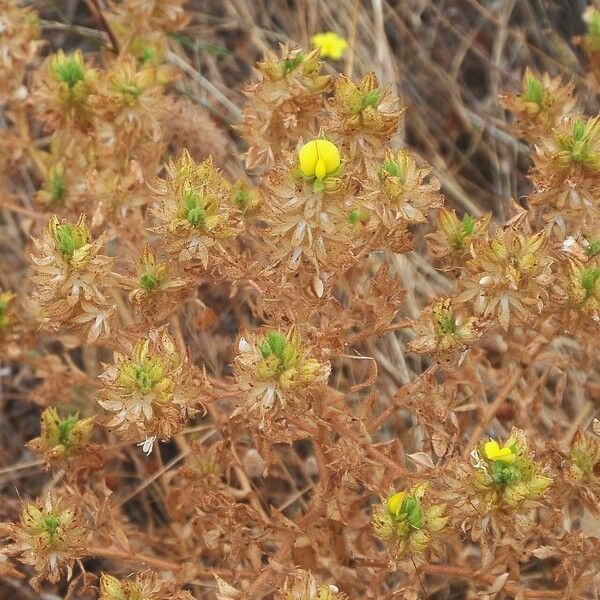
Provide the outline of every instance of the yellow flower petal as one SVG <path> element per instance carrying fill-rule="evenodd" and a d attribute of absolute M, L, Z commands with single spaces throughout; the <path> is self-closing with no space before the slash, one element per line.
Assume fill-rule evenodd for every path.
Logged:
<path fill-rule="evenodd" d="M 321 157 L 317 161 L 315 169 L 315 175 L 319 180 L 323 180 L 327 173 L 327 171 L 325 163 Z"/>
<path fill-rule="evenodd" d="M 487 458 L 489 459 L 493 459 L 497 454 L 499 450 L 499 445 L 496 441 L 492 440 L 487 442 L 486 442 L 484 446 L 484 450 Z"/>
<path fill-rule="evenodd" d="M 316 34 L 311 37 L 311 42 L 314 48 L 320 49 L 321 55 L 323 57 L 328 57 L 336 60 L 342 57 L 348 45 L 347 41 L 345 39 L 333 32 L 329 31 Z"/>
<path fill-rule="evenodd" d="M 314 175 L 316 165 L 318 158 L 316 140 L 312 140 L 301 147 L 299 154 L 300 167 L 304 175 L 308 177 Z"/>
<path fill-rule="evenodd" d="M 318 180 L 323 180 L 325 176 L 334 172 L 340 166 L 340 156 L 338 148 L 331 141 L 324 139 L 314 139 L 303 145 L 299 152 L 299 157 L 300 167 L 304 176 L 309 177 L 316 176 Z"/>
<path fill-rule="evenodd" d="M 516 456 L 509 447 L 500 448 L 499 444 L 495 440 L 491 440 L 486 442 L 484 446 L 484 451 L 487 459 L 492 461 L 513 462 L 516 460 Z"/>
<path fill-rule="evenodd" d="M 388 498 L 386 505 L 389 513 L 396 517 L 400 509 L 405 498 L 406 494 L 405 492 L 397 492 Z"/>
<path fill-rule="evenodd" d="M 331 173 L 339 167 L 340 163 L 340 155 L 337 147 L 332 142 L 322 139 L 317 141 L 319 156 L 324 161 L 327 173 Z"/>

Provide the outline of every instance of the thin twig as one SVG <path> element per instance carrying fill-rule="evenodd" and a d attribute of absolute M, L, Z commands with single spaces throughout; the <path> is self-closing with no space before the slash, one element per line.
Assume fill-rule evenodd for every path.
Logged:
<path fill-rule="evenodd" d="M 120 47 L 115 34 L 110 24 L 106 18 L 99 4 L 98 0 L 86 0 L 86 3 L 91 12 L 95 14 L 109 38 L 111 43 L 111 49 L 117 56 L 120 52 Z"/>
<path fill-rule="evenodd" d="M 465 568 L 447 565 L 423 564 L 420 568 L 421 571 L 434 575 L 444 576 L 445 577 L 472 580 L 478 580 L 489 585 L 493 584 L 496 578 L 495 576 Z M 507 581 L 504 586 L 503 590 L 514 597 L 523 598 L 564 598 L 567 596 L 564 590 L 534 590 L 528 589 L 514 582 Z"/>
<path fill-rule="evenodd" d="M 168 560 L 136 553 L 109 549 L 101 548 L 88 548 L 86 552 L 87 556 L 140 563 L 155 567 L 161 569 L 171 571 L 179 571 L 183 565 Z"/>
<path fill-rule="evenodd" d="M 352 24 L 349 39 L 349 49 L 346 67 L 346 73 L 349 78 L 352 78 L 354 67 L 354 61 L 356 48 L 357 28 L 359 5 L 359 0 L 354 0 L 352 18 Z"/>

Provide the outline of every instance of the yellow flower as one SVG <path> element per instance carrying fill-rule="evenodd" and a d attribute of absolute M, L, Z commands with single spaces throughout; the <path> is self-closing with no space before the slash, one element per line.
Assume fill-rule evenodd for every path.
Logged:
<path fill-rule="evenodd" d="M 499 461 L 509 463 L 515 462 L 516 458 L 516 454 L 514 454 L 510 447 L 504 447 L 500 448 L 499 444 L 493 440 L 489 440 L 484 446 L 485 455 L 488 460 L 495 461 Z"/>
<path fill-rule="evenodd" d="M 315 177 L 321 182 L 326 176 L 333 173 L 340 167 L 340 154 L 338 149 L 335 144 L 325 139 L 320 138 L 314 139 L 303 145 L 299 152 L 300 168 L 305 177 Z"/>
<path fill-rule="evenodd" d="M 386 504 L 388 512 L 393 516 L 397 516 L 404 500 L 406 496 L 406 492 L 397 492 L 389 497 Z"/>
<path fill-rule="evenodd" d="M 313 35 L 311 38 L 311 42 L 314 48 L 320 49 L 321 55 L 323 57 L 329 57 L 336 60 L 340 59 L 349 45 L 345 39 L 333 32 L 329 31 Z"/>

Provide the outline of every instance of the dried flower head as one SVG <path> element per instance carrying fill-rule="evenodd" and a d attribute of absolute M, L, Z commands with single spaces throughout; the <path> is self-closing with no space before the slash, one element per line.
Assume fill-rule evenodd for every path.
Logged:
<path fill-rule="evenodd" d="M 118 23 L 127 24 L 127 29 L 136 32 L 146 32 L 151 31 L 163 33 L 181 30 L 188 24 L 192 17 L 190 13 L 184 9 L 189 0 L 125 0 L 125 1 L 113 4 Z M 132 19 L 133 14 L 136 18 Z"/>
<path fill-rule="evenodd" d="M 156 142 L 162 138 L 161 119 L 166 108 L 163 93 L 164 82 L 159 79 L 159 71 L 152 67 L 139 68 L 136 59 L 130 55 L 122 55 L 107 74 L 99 80 L 95 93 L 91 101 L 97 117 L 110 125 L 118 138 L 114 148 L 116 152 L 131 149 L 142 134 L 149 140 Z"/>
<path fill-rule="evenodd" d="M 579 429 L 574 437 L 568 457 L 569 471 L 571 478 L 584 484 L 593 484 L 598 485 L 600 482 L 600 439 L 596 436 L 592 436 Z"/>
<path fill-rule="evenodd" d="M 87 531 L 83 524 L 81 508 L 65 501 L 54 501 L 47 497 L 44 501 L 28 502 L 23 509 L 20 522 L 16 524 L 2 526 L 0 533 L 13 541 L 6 547 L 9 553 L 18 555 L 21 562 L 32 565 L 39 574 L 36 580 L 45 578 L 54 583 L 60 579 L 63 569 L 66 570 L 68 578 L 70 578 L 74 561 L 83 556 Z"/>
<path fill-rule="evenodd" d="M 155 191 L 159 204 L 153 211 L 159 224 L 155 229 L 166 241 L 166 250 L 183 261 L 198 260 L 206 268 L 209 262 L 211 252 L 226 254 L 219 240 L 236 235 L 238 224 L 233 219 L 233 211 L 228 201 L 232 187 L 214 166 L 210 158 L 198 165 L 185 150 L 176 162 L 171 162 L 167 167 L 168 179 L 156 181 Z"/>
<path fill-rule="evenodd" d="M 261 195 L 258 189 L 250 187 L 243 181 L 238 181 L 231 189 L 230 201 L 233 207 L 241 213 L 245 215 L 255 212 L 261 202 Z"/>
<path fill-rule="evenodd" d="M 450 353 L 460 352 L 477 339 L 479 333 L 476 326 L 476 319 L 463 313 L 457 316 L 452 306 L 452 299 L 443 297 L 438 299 L 423 312 L 419 320 L 411 322 L 411 326 L 415 331 L 416 337 L 407 345 L 408 350 L 420 353 L 433 353 L 441 357 L 445 357 Z"/>
<path fill-rule="evenodd" d="M 444 529 L 449 519 L 444 516 L 445 504 L 431 504 L 426 500 L 427 484 L 423 483 L 414 486 L 404 491 L 396 492 L 374 510 L 372 522 L 376 535 L 386 541 L 391 555 L 394 560 L 399 560 L 421 554 L 435 542 L 434 535 Z"/>
<path fill-rule="evenodd" d="M 343 140 L 345 153 L 360 162 L 375 163 L 382 158 L 385 143 L 397 132 L 402 112 L 397 98 L 392 97 L 389 90 L 381 88 L 374 73 L 370 73 L 356 83 L 342 74 L 336 79 L 335 95 L 328 104 L 331 115 L 330 129 Z"/>
<path fill-rule="evenodd" d="M 22 313 L 22 307 L 17 304 L 17 296 L 13 292 L 0 289 L 0 359 L 13 360 L 21 356 L 26 352 L 28 344 L 28 332 L 25 326 L 27 319 Z"/>
<path fill-rule="evenodd" d="M 158 322 L 164 319 L 178 304 L 188 291 L 189 287 L 186 280 L 175 277 L 167 263 L 159 261 L 151 247 L 146 245 L 140 257 L 137 272 L 133 276 L 126 278 L 123 284 L 129 292 L 129 300 L 147 316 L 151 316 L 154 322 Z"/>
<path fill-rule="evenodd" d="M 264 202 L 259 213 L 270 225 L 266 242 L 270 244 L 272 251 L 271 260 L 274 265 L 284 261 L 288 269 L 296 270 L 303 260 L 311 263 L 314 270 L 318 271 L 322 268 L 330 272 L 346 262 L 352 262 L 352 248 L 362 243 L 349 219 L 353 206 L 351 201 L 354 182 L 344 171 L 344 164 L 335 145 L 321 136 L 300 147 L 298 153 L 284 153 L 274 168 L 266 174 L 263 180 Z"/>
<path fill-rule="evenodd" d="M 336 586 L 329 584 L 319 585 L 314 577 L 310 572 L 297 569 L 294 573 L 287 578 L 282 589 L 278 590 L 275 596 L 275 600 L 344 600 L 348 597 L 339 591 Z"/>
<path fill-rule="evenodd" d="M 531 143 L 536 142 L 546 136 L 551 134 L 552 130 L 563 117 L 571 115 L 576 107 L 576 101 L 573 95 L 573 84 L 563 85 L 559 77 L 551 78 L 547 73 L 538 78 L 528 67 L 524 72 L 521 95 L 507 94 L 501 96 L 502 104 L 518 118 L 512 127 L 518 135 L 525 136 Z"/>
<path fill-rule="evenodd" d="M 60 418 L 57 410 L 53 407 L 48 407 L 41 415 L 41 433 L 39 437 L 32 440 L 27 444 L 29 448 L 49 462 L 60 462 L 74 455 L 80 454 L 88 450 L 93 429 L 94 421 L 93 417 L 82 419 L 76 414 L 70 415 L 64 419 Z"/>
<path fill-rule="evenodd" d="M 236 375 L 240 388 L 248 394 L 246 405 L 265 413 L 272 411 L 276 412 L 289 406 L 304 406 L 308 402 L 311 393 L 321 388 L 327 381 L 330 371 L 330 365 L 311 358 L 308 350 L 303 343 L 296 328 L 292 328 L 286 333 L 275 331 L 268 331 L 265 336 L 250 334 L 240 338 L 238 346 L 240 353 L 236 359 Z"/>
<path fill-rule="evenodd" d="M 145 572 L 136 574 L 134 578 L 124 579 L 119 579 L 103 572 L 100 578 L 100 587 L 98 600 L 193 600 L 193 596 L 188 592 L 180 590 L 177 585 L 172 582 L 161 580 L 157 574 L 153 572 Z"/>
<path fill-rule="evenodd" d="M 137 342 L 129 355 L 115 353 L 115 363 L 109 366 L 100 377 L 105 386 L 99 393 L 98 403 L 109 411 L 116 413 L 108 423 L 108 427 L 114 427 L 127 439 L 142 441 L 157 437 L 164 440 L 179 432 L 189 417 L 195 413 L 198 407 L 197 394 L 189 367 L 184 357 L 177 352 L 173 342 L 167 334 L 154 332 L 150 336 Z"/>
<path fill-rule="evenodd" d="M 552 479 L 542 474 L 539 466 L 533 459 L 532 454 L 528 449 L 526 439 L 522 431 L 513 428 L 510 438 L 501 446 L 496 440 L 489 440 L 478 447 L 472 454 L 475 477 L 475 483 L 481 502 L 486 506 L 487 510 L 499 510 L 503 511 L 515 509 L 521 507 L 525 501 L 538 498 L 544 494 L 552 483 Z"/>
<path fill-rule="evenodd" d="M 501 326 L 507 330 L 512 314 L 523 320 L 533 310 L 539 313 L 547 296 L 546 288 L 552 277 L 550 266 L 553 262 L 546 250 L 546 241 L 543 232 L 532 235 L 519 234 L 513 227 L 497 232 L 492 239 L 478 240 L 473 243 L 471 249 L 473 257 L 467 264 L 468 278 L 462 281 L 463 291 L 457 296 L 456 302 L 470 302 L 476 315 L 480 315 L 486 318 L 496 316 Z"/>
<path fill-rule="evenodd" d="M 82 215 L 75 224 L 65 221 L 60 221 L 54 214 L 50 219 L 42 240 L 34 239 L 35 249 L 32 259 L 37 273 L 33 278 L 37 286 L 35 298 L 45 313 L 44 321 L 56 329 L 60 325 L 78 328 L 91 322 L 87 336 L 88 344 L 94 341 L 102 334 L 107 336 L 110 330 L 109 323 L 115 310 L 113 304 L 106 296 L 104 290 L 111 285 L 113 278 L 110 268 L 114 259 L 100 254 L 104 241 L 104 235 L 93 241 L 86 218 Z"/>
<path fill-rule="evenodd" d="M 85 64 L 84 57 L 80 49 L 69 55 L 60 50 L 48 58 L 46 72 L 41 79 L 35 92 L 36 108 L 40 119 L 50 128 L 54 129 L 67 126 L 73 126 L 83 130 L 87 129 L 91 122 L 92 114 L 89 101 L 98 77 L 98 72 Z"/>
<path fill-rule="evenodd" d="M 406 231 L 407 227 L 414 224 L 427 222 L 427 214 L 433 209 L 441 206 L 443 201 L 439 191 L 440 186 L 437 180 L 429 177 L 431 169 L 417 168 L 414 158 L 407 150 L 403 149 L 395 154 L 388 150 L 384 161 L 379 165 L 376 182 L 369 183 L 364 195 L 359 198 L 361 203 L 370 213 L 371 218 L 367 226 L 368 231 L 377 231 L 376 240 L 378 248 L 387 247 L 394 251 L 401 252 L 406 250 L 407 241 L 410 237 Z"/>
<path fill-rule="evenodd" d="M 576 315 L 584 315 L 591 318 L 595 321 L 600 321 L 600 267 L 591 262 L 582 262 L 574 258 L 571 258 L 563 263 L 564 278 L 566 282 L 565 286 L 567 290 L 569 303 L 569 309 Z"/>
<path fill-rule="evenodd" d="M 244 110 L 239 130 L 249 146 L 246 156 L 246 165 L 252 169 L 263 169 L 271 167 L 275 159 L 283 149 L 291 150 L 300 136 L 309 137 L 318 133 L 316 116 L 324 104 L 323 94 L 331 87 L 331 78 L 321 73 L 322 65 L 318 49 L 307 54 L 295 48 L 282 45 L 279 56 L 270 51 L 257 66 L 260 76 L 260 80 L 246 87 L 245 91 L 251 102 Z"/>
<path fill-rule="evenodd" d="M 47 171 L 43 187 L 38 192 L 36 196 L 36 201 L 46 205 L 52 206 L 61 202 L 64 198 L 67 192 L 66 185 L 64 164 L 61 161 L 51 166 Z"/>
<path fill-rule="evenodd" d="M 583 14 L 583 19 L 587 27 L 587 33 L 585 37 L 585 47 L 591 52 L 596 52 L 600 51 L 600 11 L 592 6 L 586 8 Z"/>
<path fill-rule="evenodd" d="M 472 242 L 487 233 L 491 217 L 491 212 L 477 219 L 466 212 L 460 220 L 454 211 L 443 207 L 438 211 L 436 232 L 426 236 L 429 250 L 435 256 L 440 258 L 445 257 L 460 260 L 468 254 Z"/>
<path fill-rule="evenodd" d="M 34 61 L 37 53 L 43 42 L 37 39 L 40 34 L 39 20 L 36 13 L 28 6 L 22 6 L 18 0 L 4 0 L 2 7 L 2 21 L 0 29 L 0 46 L 2 50 L 2 59 L 0 63 L 0 97 L 5 101 L 10 98 L 16 101 L 23 100 L 23 82 L 27 65 Z"/>
<path fill-rule="evenodd" d="M 532 205 L 539 206 L 544 209 L 543 216 L 546 221 L 554 221 L 562 230 L 581 232 L 585 235 L 595 234 L 597 226 L 597 216 L 596 199 L 600 191 L 600 116 L 588 119 L 574 118 L 562 120 L 554 130 L 551 136 L 546 136 L 540 142 L 534 155 L 534 168 L 531 173 L 530 178 L 537 191 L 529 197 Z"/>

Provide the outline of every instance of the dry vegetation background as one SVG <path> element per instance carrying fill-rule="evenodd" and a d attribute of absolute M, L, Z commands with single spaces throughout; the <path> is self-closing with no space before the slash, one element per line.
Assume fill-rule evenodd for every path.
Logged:
<path fill-rule="evenodd" d="M 153 307 L 139 319 L 125 283 L 111 295 L 118 309 L 112 337 L 92 343 L 65 327 L 41 327 L 31 255 L 53 212 L 75 223 L 80 211 L 92 222 L 93 237 L 110 230 L 101 255 L 120 256 L 113 269 L 129 277 L 146 240 L 146 229 L 161 220 L 146 208 L 156 201 L 157 177 L 170 180 L 163 167 L 135 189 L 136 201 L 127 216 L 96 211 L 97 196 L 84 191 L 71 210 L 53 209 L 39 200 L 44 184 L 32 148 L 46 152 L 59 125 L 36 113 L 34 70 L 52 53 L 82 51 L 91 65 L 106 70 L 112 42 L 102 15 L 116 14 L 119 4 L 136 21 L 136 5 L 175 5 L 180 2 L 38 1 L 23 3 L 37 11 L 43 44 L 25 72 L 28 99 L 17 99 L 3 81 L 0 120 L 0 291 L 16 292 L 18 330 L 0 336 L 0 510 L 5 537 L 0 543 L 0 598 L 155 600 L 180 597 L 310 599 L 355 598 L 598 598 L 598 445 L 591 431 L 600 395 L 597 316 L 584 320 L 554 314 L 546 306 L 507 330 L 488 323 L 469 339 L 467 356 L 438 347 L 424 354 L 406 348 L 416 334 L 406 320 L 417 320 L 436 297 L 452 294 L 461 271 L 432 256 L 424 236 L 436 232 L 436 211 L 427 211 L 428 222 L 411 229 L 415 242 L 402 253 L 365 252 L 361 263 L 344 263 L 339 279 L 324 290 L 342 300 L 380 276 L 364 310 L 329 313 L 303 263 L 297 289 L 278 271 L 261 280 L 251 261 L 236 257 L 260 247 L 260 236 L 250 236 L 226 254 L 224 271 L 215 266 L 182 268 L 187 284 L 172 288 L 172 306 Z M 573 83 L 583 115 L 597 115 L 598 83 L 591 74 L 593 58 L 576 39 L 587 32 L 582 15 L 590 3 L 574 0 L 357 0 L 315 1 L 189 0 L 185 25 L 167 35 L 163 64 L 173 70 L 161 101 L 161 165 L 177 159 L 185 147 L 197 164 L 210 155 L 228 181 L 242 180 L 265 195 L 258 174 L 246 175 L 243 154 L 248 148 L 237 128 L 248 100 L 244 90 L 266 52 L 287 43 L 309 49 L 312 34 L 330 29 L 349 41 L 344 58 L 324 62 L 323 73 L 361 78 L 371 71 L 405 109 L 389 146 L 407 147 L 420 165 L 429 165 L 449 208 L 502 226 L 511 219 L 520 228 L 531 191 L 529 141 L 515 132 L 512 115 L 500 104 L 500 94 L 521 92 L 525 68 Z M 250 413 L 235 363 L 241 331 L 289 330 L 296 320 L 314 356 L 331 365 L 329 385 L 296 410 L 286 407 L 282 419 L 269 425 L 234 410 Z M 105 370 L 151 329 L 168 330 L 188 372 L 169 363 L 183 394 L 200 401 L 184 424 L 164 420 L 153 429 L 115 432 L 97 396 L 110 403 L 115 378 Z M 506 441 L 513 426 L 524 453 L 527 443 L 554 486 L 540 501 L 490 517 L 469 499 L 482 491 L 472 481 L 470 450 L 490 438 Z M 394 491 L 408 488 L 426 481 L 433 505 L 444 505 L 448 520 L 438 533 L 397 553 L 393 541 L 373 534 L 373 513 Z M 43 541 L 30 544 L 16 525 L 29 502 L 42 511 L 49 501 L 81 509 L 63 535 L 76 537 L 59 557 L 74 570 L 55 578 Z M 26 445 L 40 434 L 40 414 L 51 405 L 64 417 L 96 418 L 88 452 L 74 463 L 58 461 L 44 442 Z M 539 213 L 518 234 L 546 230 L 548 256 L 556 257 L 567 234 L 583 247 L 595 240 L 596 214 L 582 231 L 567 230 L 561 240 Z M 578 429 L 586 430 L 592 482 L 580 483 L 566 477 Z M 545 302 L 560 305 L 568 295 L 564 282 L 553 270 Z M 296 318 L 268 304 L 287 301 L 313 287 Z M 153 435 L 167 439 L 146 456 L 138 443 Z M 1 13 L 10 14 L 16 3 L 0 0 Z M 14 32 L 0 31 L 0 53 Z M 27 135 L 18 117 L 26 101 Z M 176 351 L 156 342 L 161 357 Z M 306 143 L 317 132 L 299 133 Z"/>

